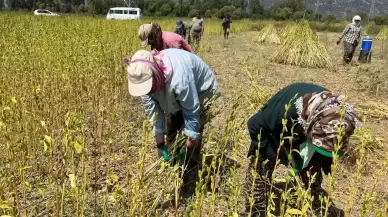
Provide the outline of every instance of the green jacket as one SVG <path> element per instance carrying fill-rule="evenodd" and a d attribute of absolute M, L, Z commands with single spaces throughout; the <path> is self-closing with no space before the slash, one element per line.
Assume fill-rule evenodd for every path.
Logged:
<path fill-rule="evenodd" d="M 287 119 L 287 122 L 283 138 L 290 137 L 292 128 L 294 125 L 294 133 L 298 134 L 296 137 L 294 134 L 294 139 L 291 144 L 286 140 L 284 143 L 286 149 L 289 150 L 292 143 L 293 149 L 299 149 L 299 147 L 293 147 L 299 145 L 306 141 L 303 129 L 301 125 L 296 122 L 299 116 L 296 109 L 295 102 L 297 98 L 309 93 L 326 91 L 326 89 L 317 85 L 308 83 L 294 83 L 282 89 L 271 98 L 268 101 L 259 112 L 254 115 L 249 119 L 248 124 L 249 133 L 251 137 L 251 143 L 248 156 L 255 155 L 256 150 L 260 149 L 260 156 L 267 158 L 271 158 L 276 156 L 278 148 L 280 144 L 280 136 L 283 130 L 283 118 Z M 288 156 L 282 152 L 281 157 L 282 163 L 286 164 Z M 285 113 L 285 107 L 288 103 L 290 107 L 286 115 Z M 261 132 L 261 138 L 257 137 Z"/>

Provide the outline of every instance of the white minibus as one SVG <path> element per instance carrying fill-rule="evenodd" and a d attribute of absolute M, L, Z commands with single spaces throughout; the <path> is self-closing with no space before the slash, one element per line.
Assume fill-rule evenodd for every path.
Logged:
<path fill-rule="evenodd" d="M 115 8 L 110 8 L 109 11 L 107 15 L 107 19 L 110 20 L 136 20 L 140 19 L 141 15 L 141 9 L 139 8 L 121 7 L 113 7 Z"/>

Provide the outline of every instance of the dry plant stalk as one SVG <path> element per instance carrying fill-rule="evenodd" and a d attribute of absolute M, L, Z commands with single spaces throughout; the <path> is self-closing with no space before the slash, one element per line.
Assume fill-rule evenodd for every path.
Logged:
<path fill-rule="evenodd" d="M 388 40 L 388 27 L 384 27 L 378 34 L 376 37 L 377 40 Z"/>
<path fill-rule="evenodd" d="M 371 101 L 369 101 L 362 104 L 358 105 L 357 111 L 361 114 L 365 115 L 369 117 L 385 119 L 388 119 L 388 105 L 386 105 L 379 103 Z"/>
<path fill-rule="evenodd" d="M 307 21 L 302 21 L 296 25 L 294 30 L 290 30 L 291 34 L 286 37 L 279 49 L 271 60 L 277 63 L 293 65 L 304 67 L 327 68 L 332 66 L 330 57 L 328 52 L 326 48 L 323 44 L 319 39 L 317 35 L 311 28 Z"/>
<path fill-rule="evenodd" d="M 261 30 L 257 36 L 254 40 L 254 42 L 263 43 L 277 44 L 281 44 L 281 39 L 275 26 L 271 23 Z"/>
<path fill-rule="evenodd" d="M 281 31 L 281 34 L 280 34 L 282 38 L 285 38 L 290 35 L 293 35 L 297 25 L 296 23 L 294 23 L 286 25 Z"/>

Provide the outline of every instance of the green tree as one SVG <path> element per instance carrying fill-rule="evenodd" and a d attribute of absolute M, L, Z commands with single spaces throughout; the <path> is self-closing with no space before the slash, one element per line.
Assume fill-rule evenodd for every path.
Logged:
<path fill-rule="evenodd" d="M 292 14 L 292 19 L 295 20 L 300 20 L 305 18 L 306 12 L 307 11 L 297 11 Z"/>
<path fill-rule="evenodd" d="M 376 24 L 379 25 L 388 25 L 388 16 L 377 16 L 376 18 L 375 16 L 375 20 L 374 18 Z"/>
<path fill-rule="evenodd" d="M 264 9 L 261 5 L 260 0 L 250 0 L 249 10 L 248 10 L 251 15 L 253 15 L 253 17 L 262 17 L 264 13 Z"/>
<path fill-rule="evenodd" d="M 292 17 L 293 11 L 292 9 L 287 7 L 283 8 L 279 7 L 281 8 L 276 9 L 274 16 L 275 19 L 280 20 L 285 20 L 290 19 L 291 15 Z"/>
<path fill-rule="evenodd" d="M 165 4 L 164 3 L 160 9 L 160 12 L 161 16 L 165 16 L 169 15 L 172 10 L 171 6 L 169 5 L 171 4 L 166 3 Z"/>
<path fill-rule="evenodd" d="M 219 18 L 223 18 L 226 14 L 228 14 L 232 15 L 233 13 L 236 9 L 234 6 L 225 6 L 219 10 Z"/>
<path fill-rule="evenodd" d="M 244 17 L 244 11 L 240 8 L 238 8 L 234 10 L 232 14 L 232 19 L 240 19 Z"/>

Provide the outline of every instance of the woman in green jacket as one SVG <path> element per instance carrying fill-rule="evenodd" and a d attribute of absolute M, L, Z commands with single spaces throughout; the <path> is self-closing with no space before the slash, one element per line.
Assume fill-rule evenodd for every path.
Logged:
<path fill-rule="evenodd" d="M 311 186 L 311 193 L 316 196 L 324 192 L 321 187 L 322 177 L 321 170 L 326 174 L 331 173 L 332 158 L 334 153 L 341 157 L 344 154 L 350 137 L 361 123 L 350 104 L 343 103 L 344 96 L 331 93 L 326 89 L 317 85 L 306 83 L 294 83 L 282 89 L 272 97 L 260 111 L 252 116 L 248 121 L 248 127 L 251 140 L 250 149 L 248 155 L 251 159 L 250 165 L 247 174 L 248 199 L 253 193 L 255 201 L 253 212 L 259 213 L 264 212 L 268 202 L 267 197 L 269 187 L 265 182 L 271 181 L 271 177 L 275 166 L 277 155 L 277 151 L 280 146 L 280 136 L 283 131 L 283 138 L 294 136 L 291 145 L 288 139 L 284 139 L 284 144 L 279 153 L 279 159 L 282 164 L 288 165 L 288 153 L 291 149 L 298 150 L 292 152 L 293 161 L 292 165 L 296 174 L 300 174 L 303 184 L 307 187 L 309 183 L 309 179 L 307 175 L 308 170 L 311 175 L 316 174 L 315 180 Z M 342 135 L 342 140 L 338 142 L 338 130 L 343 126 Z M 251 173 L 254 167 L 258 174 L 256 181 Z M 254 163 L 256 158 L 256 152 L 259 158 L 256 168 Z M 254 193 L 250 189 L 253 181 L 255 181 Z M 338 143 L 340 145 L 339 152 L 334 151 Z M 247 199 L 247 211 L 250 210 L 249 200 Z M 286 114 L 286 105 L 290 105 Z M 266 176 L 268 180 L 264 180 L 263 176 Z M 287 119 L 287 123 L 283 122 Z M 262 163 L 267 160 L 265 164 Z"/>

